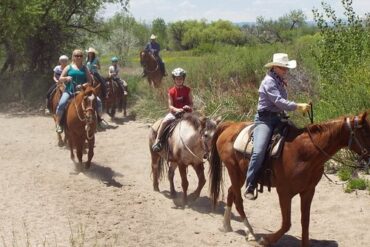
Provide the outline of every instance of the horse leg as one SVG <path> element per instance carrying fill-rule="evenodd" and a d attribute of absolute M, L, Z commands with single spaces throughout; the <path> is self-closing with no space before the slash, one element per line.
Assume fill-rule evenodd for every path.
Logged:
<path fill-rule="evenodd" d="M 127 115 L 127 109 L 126 111 L 127 107 L 127 95 L 124 95 L 123 98 L 122 104 L 123 110 L 123 114 L 125 118 Z"/>
<path fill-rule="evenodd" d="M 79 164 L 82 164 L 82 160 L 84 145 L 85 141 L 84 138 L 80 138 L 82 139 L 76 141 L 75 145 L 76 149 L 76 153 Z"/>
<path fill-rule="evenodd" d="M 282 189 L 278 190 L 279 202 L 281 210 L 282 218 L 282 225 L 280 229 L 274 233 L 273 234 L 269 234 L 263 237 L 259 240 L 259 243 L 263 245 L 270 245 L 275 243 L 290 229 L 291 225 L 291 202 L 292 198 L 286 191 L 285 193 L 280 190 Z"/>
<path fill-rule="evenodd" d="M 230 186 L 228 190 L 227 199 L 227 205 L 225 209 L 223 223 L 223 228 L 219 229 L 223 232 L 229 232 L 233 231 L 232 227 L 231 226 L 231 214 L 232 206 L 234 199 L 234 195 L 232 190 L 232 186 Z"/>
<path fill-rule="evenodd" d="M 189 183 L 188 184 L 186 168 L 188 167 L 185 164 L 181 163 L 179 163 L 178 166 L 179 166 L 179 170 L 182 182 L 183 196 L 182 200 L 183 202 L 183 206 L 184 208 L 187 203 L 187 191 Z"/>
<path fill-rule="evenodd" d="M 169 168 L 168 173 L 168 177 L 170 184 L 170 193 L 172 198 L 175 198 L 176 196 L 176 192 L 174 184 L 174 178 L 175 170 L 177 166 L 178 165 L 174 162 L 171 162 Z"/>
<path fill-rule="evenodd" d="M 75 162 L 75 158 L 73 150 L 75 145 L 74 140 L 70 135 L 68 139 L 69 141 L 70 153 L 70 157 L 73 162 Z"/>
<path fill-rule="evenodd" d="M 304 193 L 300 193 L 301 201 L 301 216 L 302 236 L 302 241 L 301 246 L 304 247 L 308 247 L 309 245 L 309 231 L 310 215 L 310 211 L 311 203 L 315 192 L 315 188 L 311 190 L 305 191 Z"/>
<path fill-rule="evenodd" d="M 64 143 L 62 138 L 61 133 L 57 133 L 58 142 L 58 146 L 61 147 L 63 147 Z"/>
<path fill-rule="evenodd" d="M 94 155 L 94 148 L 95 140 L 95 136 L 94 136 L 89 140 L 88 141 L 88 160 L 86 161 L 85 168 L 88 169 L 89 169 L 91 165 L 91 161 Z"/>
<path fill-rule="evenodd" d="M 152 151 L 150 147 L 151 159 L 151 163 L 153 178 L 153 187 L 154 191 L 159 191 L 159 166 L 161 165 L 160 162 L 160 158 L 159 154 Z"/>
<path fill-rule="evenodd" d="M 200 195 L 201 191 L 204 186 L 206 182 L 205 176 L 204 173 L 204 166 L 202 162 L 201 164 L 195 165 L 193 165 L 193 167 L 196 172 L 198 179 L 198 185 L 196 189 L 193 193 L 188 196 L 191 197 L 191 200 L 196 200 Z"/>

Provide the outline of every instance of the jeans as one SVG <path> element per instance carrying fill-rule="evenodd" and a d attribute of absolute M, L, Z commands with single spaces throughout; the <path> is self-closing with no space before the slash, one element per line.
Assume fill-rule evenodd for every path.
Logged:
<path fill-rule="evenodd" d="M 256 177 L 259 171 L 262 166 L 265 156 L 266 150 L 271 139 L 272 134 L 275 128 L 280 122 L 280 118 L 277 114 L 273 115 L 268 114 L 264 115 L 257 113 L 255 117 L 255 122 L 254 122 L 256 126 L 254 130 L 253 139 L 253 149 L 247 173 L 246 185 L 247 187 L 251 186 L 251 188 L 255 188 L 257 182 Z"/>
<path fill-rule="evenodd" d="M 67 92 L 63 92 L 63 93 L 60 100 L 56 110 L 56 114 L 60 117 L 62 117 L 63 114 L 67 105 L 68 99 L 69 99 L 71 95 Z M 97 97 L 97 111 L 98 115 L 102 115 L 102 103 L 99 97 Z"/>

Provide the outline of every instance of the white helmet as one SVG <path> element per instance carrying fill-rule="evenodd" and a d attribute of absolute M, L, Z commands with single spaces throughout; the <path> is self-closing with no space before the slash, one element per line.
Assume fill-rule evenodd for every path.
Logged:
<path fill-rule="evenodd" d="M 172 71 L 172 75 L 173 77 L 177 77 L 181 76 L 185 78 L 186 76 L 186 71 L 184 69 L 180 68 L 176 68 Z"/>
<path fill-rule="evenodd" d="M 62 60 L 67 61 L 68 61 L 68 57 L 66 55 L 62 55 L 59 57 L 59 61 L 64 61 Z"/>

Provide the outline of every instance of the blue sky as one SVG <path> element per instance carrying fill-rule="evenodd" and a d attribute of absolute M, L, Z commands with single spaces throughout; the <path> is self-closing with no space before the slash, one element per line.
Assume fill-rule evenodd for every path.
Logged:
<path fill-rule="evenodd" d="M 149 23 L 154 19 L 159 17 L 164 19 L 167 23 L 179 20 L 194 19 L 205 19 L 211 21 L 221 19 L 228 20 L 235 22 L 255 21 L 257 16 L 262 16 L 266 19 L 276 19 L 288 13 L 292 10 L 301 9 L 306 15 L 308 20 L 313 20 L 312 11 L 314 7 L 322 10 L 321 5 L 322 0 L 130 0 L 130 5 L 129 9 L 131 14 L 138 20 L 144 21 Z M 370 0 L 353 0 L 353 6 L 356 13 L 361 16 L 370 12 Z M 344 10 L 340 0 L 323 0 L 332 6 L 336 12 L 337 16 L 343 16 Z M 111 17 L 119 9 L 119 5 L 108 4 L 102 14 L 105 17 Z"/>

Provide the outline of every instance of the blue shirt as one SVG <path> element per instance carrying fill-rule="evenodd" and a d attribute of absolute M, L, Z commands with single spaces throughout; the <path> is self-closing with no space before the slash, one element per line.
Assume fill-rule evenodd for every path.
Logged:
<path fill-rule="evenodd" d="M 259 88 L 259 97 L 257 111 L 268 111 L 275 112 L 288 111 L 292 111 L 296 110 L 297 106 L 295 102 L 287 100 L 287 92 L 284 86 L 284 82 L 282 80 L 277 74 L 270 70 L 266 75 L 261 84 Z"/>
<path fill-rule="evenodd" d="M 146 45 L 145 50 L 149 51 L 155 56 L 159 56 L 160 46 L 158 43 L 154 42 L 150 42 Z"/>
<path fill-rule="evenodd" d="M 92 73 L 98 73 L 97 64 L 99 64 L 99 60 L 96 56 L 93 61 L 88 61 L 86 65 L 87 67 L 91 72 Z"/>

